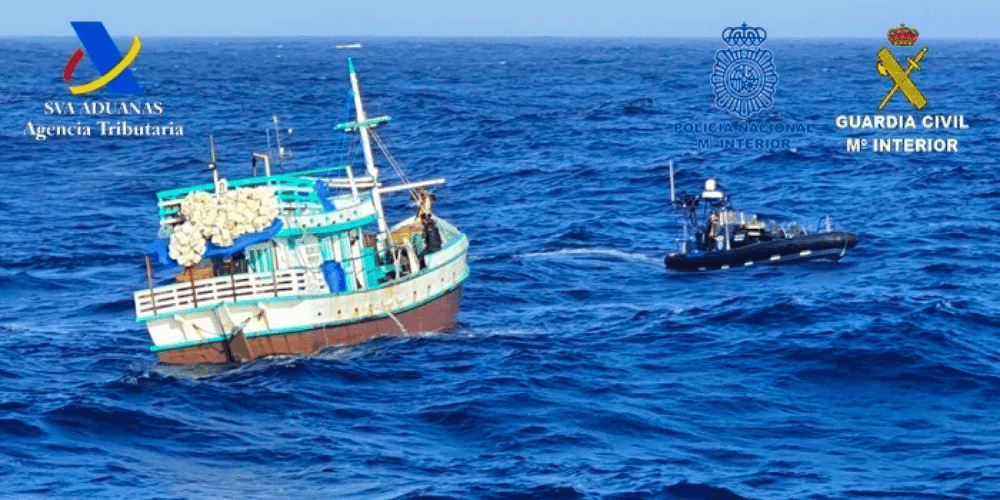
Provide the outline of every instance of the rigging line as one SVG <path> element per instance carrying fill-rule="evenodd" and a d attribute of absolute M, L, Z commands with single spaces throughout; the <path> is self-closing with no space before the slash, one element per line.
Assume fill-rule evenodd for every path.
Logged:
<path fill-rule="evenodd" d="M 339 155 L 338 159 L 338 163 L 343 164 L 346 156 L 347 150 L 346 146 L 347 146 L 346 138 L 346 134 L 343 134 L 338 142 L 337 151 Z"/>
<path fill-rule="evenodd" d="M 345 164 L 349 166 L 353 165 L 357 152 L 357 146 L 361 139 L 352 135 L 350 145 L 350 149 L 348 155 L 347 161 Z"/>
<path fill-rule="evenodd" d="M 353 91 L 348 89 L 347 97 L 344 103 L 340 117 L 342 122 L 350 121 L 350 107 L 353 102 Z M 338 145 L 338 151 L 340 154 L 340 158 L 342 161 L 345 157 L 347 152 L 345 147 L 348 143 L 346 142 L 353 139 L 349 138 L 350 134 L 345 131 L 341 137 L 341 139 Z"/>
<path fill-rule="evenodd" d="M 375 137 L 377 143 L 384 156 L 385 156 L 401 180 L 405 183 L 410 183 L 410 181 L 403 171 L 397 160 L 394 157 L 385 145 L 378 134 L 372 133 L 373 137 Z"/>
<path fill-rule="evenodd" d="M 380 137 L 374 130 L 369 130 L 370 137 L 374 140 L 376 144 L 382 152 L 386 159 L 394 170 L 399 175 L 398 167 L 394 163 L 392 159 Z"/>
<path fill-rule="evenodd" d="M 381 141 L 382 140 L 376 140 L 376 141 L 380 148 L 399 177 L 404 184 L 410 184 L 410 181 L 400 168 L 398 164 Z M 417 193 L 416 189 L 412 188 L 408 189 L 414 199 L 419 199 Z"/>

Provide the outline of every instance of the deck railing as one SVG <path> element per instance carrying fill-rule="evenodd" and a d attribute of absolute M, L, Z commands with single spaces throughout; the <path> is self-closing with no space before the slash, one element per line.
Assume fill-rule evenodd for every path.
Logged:
<path fill-rule="evenodd" d="M 135 292 L 134 297 L 137 318 L 141 319 L 149 316 L 222 303 L 249 300 L 256 298 L 274 297 L 306 293 L 310 291 L 308 274 L 303 268 L 270 272 L 229 275 L 173 284 Z"/>

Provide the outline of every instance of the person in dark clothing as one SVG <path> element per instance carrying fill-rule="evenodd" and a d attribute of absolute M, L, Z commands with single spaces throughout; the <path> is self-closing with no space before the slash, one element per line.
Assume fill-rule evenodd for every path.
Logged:
<path fill-rule="evenodd" d="M 421 216 L 421 220 L 423 227 L 423 237 L 426 249 L 426 253 L 434 253 L 440 250 L 442 246 L 442 242 L 440 232 L 430 213 L 423 213 Z"/>

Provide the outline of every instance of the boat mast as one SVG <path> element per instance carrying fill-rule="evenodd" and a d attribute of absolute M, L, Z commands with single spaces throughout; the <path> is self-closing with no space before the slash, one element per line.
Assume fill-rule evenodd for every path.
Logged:
<path fill-rule="evenodd" d="M 356 111 L 356 117 L 359 127 L 366 164 L 368 174 L 372 181 L 372 187 L 371 191 L 376 212 L 379 230 L 379 240 L 380 246 L 384 246 L 388 228 L 385 218 L 379 188 L 379 172 L 374 160 L 369 129 L 369 125 L 365 123 L 367 119 L 363 106 L 358 80 L 352 60 L 348 57 L 348 63 L 351 83 Z"/>
<path fill-rule="evenodd" d="M 274 125 L 275 133 L 275 137 L 277 149 L 279 166 L 283 168 L 284 166 L 283 161 L 286 156 L 291 156 L 291 151 L 287 148 L 282 146 L 280 138 L 281 132 L 279 128 L 279 118 L 276 114 L 272 116 L 272 121 Z M 289 128 L 287 133 L 290 137 L 293 133 L 294 129 Z M 268 176 L 271 176 L 270 171 L 268 171 Z"/>
<path fill-rule="evenodd" d="M 670 194 L 671 204 L 674 205 L 676 204 L 675 188 L 674 181 L 674 176 L 673 163 L 671 159 L 668 164 L 669 168 L 670 190 Z"/>
<path fill-rule="evenodd" d="M 216 152 L 216 148 L 214 139 L 214 135 L 210 134 L 209 140 L 210 152 L 210 160 L 208 164 L 208 169 L 212 172 L 213 178 L 213 185 L 216 197 L 218 197 L 220 193 L 225 191 L 225 189 L 220 183 L 220 177 L 218 171 Z"/>

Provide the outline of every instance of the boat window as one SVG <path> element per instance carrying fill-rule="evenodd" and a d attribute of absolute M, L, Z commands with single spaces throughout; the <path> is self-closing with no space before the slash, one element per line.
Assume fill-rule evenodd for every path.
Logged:
<path fill-rule="evenodd" d="M 248 273 L 248 262 L 243 252 L 239 252 L 233 255 L 225 257 L 218 256 L 210 258 L 214 276 L 222 276 Z"/>

